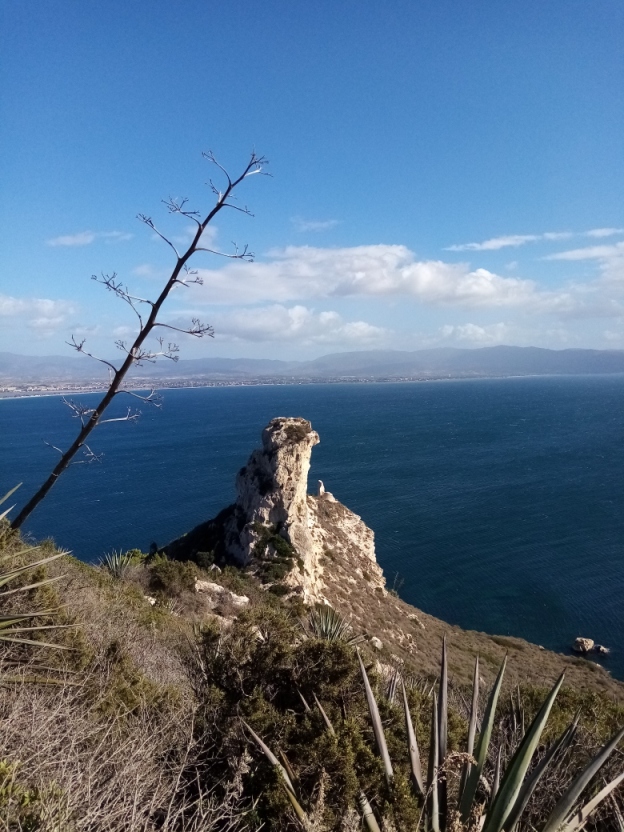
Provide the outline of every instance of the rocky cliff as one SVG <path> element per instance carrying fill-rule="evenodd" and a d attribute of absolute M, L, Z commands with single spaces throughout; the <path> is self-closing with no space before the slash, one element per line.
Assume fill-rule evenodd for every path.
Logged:
<path fill-rule="evenodd" d="M 237 501 L 216 516 L 160 550 L 173 559 L 192 560 L 205 567 L 235 563 L 259 578 L 265 589 L 302 598 L 307 603 L 328 603 L 350 622 L 354 632 L 365 636 L 387 666 L 402 666 L 403 662 L 435 677 L 438 672 L 441 640 L 446 635 L 452 644 L 449 671 L 456 682 L 471 684 L 475 654 L 480 656 L 482 673 L 493 680 L 504 656 L 508 654 L 510 678 L 515 681 L 549 685 L 564 668 L 571 684 L 622 699 L 622 686 L 597 665 L 580 658 L 556 654 L 518 638 L 462 630 L 413 607 L 385 588 L 384 576 L 376 560 L 373 531 L 319 483 L 314 495 L 307 493 L 311 453 L 320 438 L 306 419 L 282 417 L 272 420 L 262 433 L 262 447 L 252 452 L 248 464 L 237 473 Z M 201 579 L 195 586 L 212 611 L 222 608 L 224 599 L 218 585 Z M 228 593 L 226 606 L 244 609 L 248 598 Z M 248 574 L 255 587 L 258 583 Z"/>
<path fill-rule="evenodd" d="M 308 494 L 308 478 L 312 449 L 320 440 L 310 423 L 302 418 L 280 417 L 272 420 L 262 432 L 262 447 L 253 452 L 246 466 L 239 471 L 236 481 L 237 497 L 235 504 L 165 548 L 169 557 L 200 562 L 233 563 L 248 567 L 269 584 L 279 583 L 292 592 L 300 593 L 306 602 L 325 602 L 330 585 L 337 581 L 355 584 L 363 580 L 380 593 L 385 594 L 385 580 L 376 560 L 373 533 L 360 518 L 339 502 L 319 483 L 317 495 Z M 326 566 L 338 560 L 342 563 L 341 575 Z"/>

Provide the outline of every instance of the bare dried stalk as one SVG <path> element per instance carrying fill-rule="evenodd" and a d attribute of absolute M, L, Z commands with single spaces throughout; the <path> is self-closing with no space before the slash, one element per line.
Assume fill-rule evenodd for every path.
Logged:
<path fill-rule="evenodd" d="M 49 476 L 11 523 L 13 529 L 18 529 L 47 494 L 81 449 L 87 449 L 87 460 L 92 461 L 98 458 L 88 447 L 86 441 L 92 431 L 105 421 L 134 421 L 139 414 L 129 408 L 125 416 L 104 420 L 101 416 L 118 394 L 130 392 L 122 387 L 123 380 L 132 366 L 161 357 L 177 360 L 178 346 L 173 343 L 164 344 L 164 339 L 159 339 L 160 350 L 149 349 L 144 342 L 156 327 L 163 327 L 197 337 L 214 335 L 211 327 L 194 318 L 189 328 L 180 329 L 157 320 L 165 300 L 176 285 L 186 286 L 202 282 L 195 271 L 189 269 L 188 262 L 197 251 L 206 251 L 233 259 L 252 260 L 254 255 L 245 246 L 240 252 L 237 247 L 229 254 L 200 246 L 200 241 L 206 228 L 223 208 L 231 207 L 249 214 L 249 210 L 233 204 L 235 189 L 249 176 L 262 173 L 267 160 L 253 152 L 242 173 L 233 180 L 212 154 L 203 155 L 225 175 L 227 183 L 224 189 L 219 191 L 211 181 L 211 189 L 217 198 L 214 206 L 202 221 L 198 217 L 198 212 L 185 210 L 186 200 L 178 201 L 171 199 L 165 202 L 170 213 L 179 214 L 196 222 L 197 230 L 185 253 L 180 254 L 173 242 L 157 229 L 151 217 L 139 215 L 139 219 L 171 247 L 177 259 L 170 276 L 157 299 L 153 301 L 133 295 L 114 275 L 93 278 L 130 306 L 138 317 L 139 333 L 130 347 L 120 340 L 116 345 L 126 356 L 118 368 L 112 363 L 93 355 L 85 349 L 85 340 L 77 341 L 73 336 L 69 345 L 76 350 L 108 366 L 111 378 L 109 387 L 99 404 L 92 409 L 70 402 L 66 403 L 81 423 L 81 429 L 71 446 L 63 453 Z M 153 391 L 142 401 L 153 402 L 155 396 Z"/>

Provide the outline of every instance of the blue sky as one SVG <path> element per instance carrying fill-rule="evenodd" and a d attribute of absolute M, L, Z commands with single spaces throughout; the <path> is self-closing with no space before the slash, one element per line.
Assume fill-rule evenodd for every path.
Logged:
<path fill-rule="evenodd" d="M 234 175 L 244 166 L 252 147 L 269 158 L 272 177 L 252 177 L 240 190 L 255 217 L 221 213 L 211 233 L 212 244 L 230 252 L 232 241 L 250 244 L 255 263 L 233 262 L 203 255 L 195 259 L 205 285 L 178 290 L 169 299 L 163 319 L 179 324 L 196 315 L 215 326 L 216 339 L 180 338 L 181 356 L 311 357 L 340 350 L 510 344 L 567 347 L 624 348 L 624 49 L 624 7 L 619 0 L 485 1 L 416 0 L 315 2 L 272 0 L 101 2 L 4 3 L 1 13 L 0 144 L 1 159 L 0 350 L 36 354 L 69 354 L 65 342 L 74 334 L 100 355 L 115 355 L 114 340 L 132 338 L 133 314 L 89 278 L 93 274 L 116 272 L 138 295 L 154 297 L 172 265 L 170 251 L 134 218 L 143 211 L 183 246 L 189 223 L 168 216 L 160 199 L 187 196 L 191 206 L 205 212 L 213 205 L 207 180 L 216 173 L 200 154 L 209 148 Z"/>

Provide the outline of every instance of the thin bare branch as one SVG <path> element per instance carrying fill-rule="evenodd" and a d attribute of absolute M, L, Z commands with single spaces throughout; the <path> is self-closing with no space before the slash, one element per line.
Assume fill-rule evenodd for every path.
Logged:
<path fill-rule="evenodd" d="M 98 420 L 98 425 L 115 422 L 134 422 L 140 418 L 141 412 L 142 411 L 129 409 L 128 407 L 127 412 L 124 416 L 118 417 L 114 417 L 103 419 Z"/>
<path fill-rule="evenodd" d="M 199 275 L 198 270 L 194 269 L 190 269 L 185 265 L 183 269 L 187 277 L 183 279 L 177 279 L 176 283 L 183 286 L 188 286 L 194 284 L 201 285 L 205 284 L 203 278 Z"/>
<path fill-rule="evenodd" d="M 155 389 L 151 389 L 148 395 L 144 396 L 128 389 L 120 389 L 117 394 L 125 394 L 133 397 L 145 403 L 158 408 L 162 407 L 162 398 Z"/>
<path fill-rule="evenodd" d="M 176 247 L 171 240 L 170 240 L 156 228 L 155 224 L 151 218 L 143 214 L 138 214 L 137 218 L 142 222 L 152 229 L 153 232 L 159 237 L 168 245 L 171 247 L 175 254 L 177 259 L 180 260 L 180 255 Z"/>
<path fill-rule="evenodd" d="M 247 206 L 240 207 L 230 202 L 225 202 L 223 206 L 224 207 L 232 208 L 248 216 L 253 217 L 255 216 Z"/>
<path fill-rule="evenodd" d="M 44 440 L 44 444 L 56 451 L 62 456 L 63 455 L 63 451 L 59 448 L 51 443 Z"/>
<path fill-rule="evenodd" d="M 188 261 L 198 250 L 232 259 L 251 261 L 253 256 L 246 246 L 240 251 L 236 246 L 233 254 L 223 253 L 200 245 L 201 238 L 208 226 L 223 207 L 234 207 L 249 214 L 247 207 L 242 209 L 232 203 L 234 189 L 249 176 L 260 173 L 265 175 L 266 159 L 252 151 L 247 163 L 238 177 L 233 179 L 210 150 L 203 156 L 218 168 L 226 179 L 227 185 L 222 191 L 211 181 L 211 187 L 217 198 L 216 202 L 200 222 L 200 213 L 186 209 L 187 199 L 171 199 L 163 201 L 170 212 L 195 220 L 197 230 L 186 251 L 181 255 L 172 241 L 157 229 L 151 217 L 141 213 L 137 217 L 174 251 L 176 260 L 170 275 L 157 298 L 153 301 L 133 295 L 115 275 L 92 276 L 93 280 L 102 284 L 131 307 L 139 319 L 139 332 L 129 348 L 125 340 L 118 340 L 115 345 L 126 355 L 120 367 L 86 352 L 83 342 L 72 337 L 71 347 L 105 364 L 109 368 L 110 384 L 103 397 L 95 408 L 86 408 L 73 402 L 66 402 L 75 417 L 80 418 L 81 430 L 45 481 L 12 522 L 13 529 L 18 529 L 50 490 L 78 452 L 83 450 L 88 458 L 98 458 L 86 444 L 87 437 L 100 423 L 116 421 L 135 421 L 140 413 L 129 410 L 126 416 L 103 420 L 102 415 L 119 392 L 129 392 L 122 389 L 122 383 L 129 370 L 145 361 L 152 362 L 161 357 L 176 361 L 178 357 L 178 345 L 159 340 L 160 351 L 144 347 L 145 340 L 157 325 L 195 337 L 214 336 L 214 329 L 196 318 L 192 319 L 191 326 L 185 329 L 157 321 L 164 302 L 176 285 L 202 284 L 198 272 L 189 270 Z M 150 308 L 144 319 L 138 309 L 144 304 Z M 151 393 L 146 399 L 154 399 Z"/>
<path fill-rule="evenodd" d="M 129 305 L 136 315 L 139 321 L 140 330 L 143 330 L 143 317 L 137 308 L 137 304 L 144 304 L 153 307 L 153 301 L 133 295 L 129 291 L 127 287 L 121 281 L 117 280 L 116 273 L 109 275 L 102 274 L 101 277 L 92 274 L 92 280 L 99 283 L 115 294 L 119 298 Z"/>
<path fill-rule="evenodd" d="M 244 246 L 242 251 L 239 251 L 237 245 L 234 241 L 233 244 L 235 250 L 234 253 L 230 254 L 204 247 L 197 246 L 195 250 L 206 252 L 226 258 L 231 259 L 237 259 L 244 260 L 248 262 L 253 262 L 254 257 L 254 253 L 249 251 L 247 245 Z"/>
<path fill-rule="evenodd" d="M 74 349 L 78 352 L 109 367 L 114 373 L 118 370 L 111 362 L 94 355 L 85 349 L 84 346 L 86 339 L 77 342 L 73 334 L 71 337 L 71 341 L 65 343 Z"/>
<path fill-rule="evenodd" d="M 100 463 L 103 458 L 103 453 L 97 454 L 95 453 L 88 444 L 84 443 L 82 446 L 84 459 L 73 462 L 72 464 L 88 464 L 96 462 Z"/>
<path fill-rule="evenodd" d="M 203 157 L 205 158 L 219 168 L 226 177 L 228 182 L 228 185 L 231 190 L 232 185 L 232 181 L 227 171 L 217 160 L 214 155 L 213 151 L 210 150 L 202 153 Z"/>
<path fill-rule="evenodd" d="M 154 327 L 158 326 L 196 337 L 203 337 L 206 335 L 209 337 L 214 337 L 214 330 L 212 326 L 202 323 L 198 318 L 193 318 L 191 328 L 185 328 L 177 327 L 173 325 L 161 322 L 154 323 Z"/>
<path fill-rule="evenodd" d="M 180 200 L 177 200 L 171 197 L 167 200 L 161 200 L 171 214 L 177 213 L 195 222 L 199 226 L 201 225 L 200 216 L 201 216 L 199 211 L 194 211 L 184 210 L 184 206 L 188 201 L 187 197 Z"/>

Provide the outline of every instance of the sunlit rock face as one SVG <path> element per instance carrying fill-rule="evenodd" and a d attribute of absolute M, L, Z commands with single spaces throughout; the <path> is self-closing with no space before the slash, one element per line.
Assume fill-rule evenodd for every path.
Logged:
<path fill-rule="evenodd" d="M 255 564 L 261 570 L 288 553 L 281 547 L 276 534 L 292 547 L 293 562 L 282 580 L 290 588 L 301 593 L 306 602 L 325 601 L 326 580 L 331 580 L 331 563 L 333 557 L 349 563 L 354 581 L 365 579 L 385 593 L 383 573 L 376 561 L 373 533 L 360 518 L 344 506 L 320 482 L 317 496 L 307 495 L 307 486 L 312 450 L 320 438 L 306 419 L 281 417 L 271 421 L 262 433 L 262 448 L 253 452 L 247 465 L 239 473 L 237 480 L 237 499 L 234 511 L 226 529 L 226 546 L 229 554 L 243 564 Z"/>
<path fill-rule="evenodd" d="M 226 546 L 228 554 L 241 564 L 247 564 L 257 555 L 273 554 L 274 546 L 268 543 L 269 552 L 260 553 L 258 546 L 260 539 L 267 536 L 267 528 L 290 543 L 301 558 L 312 544 L 308 526 L 307 485 L 312 449 L 319 441 L 319 437 L 306 419 L 280 417 L 272 420 L 262 432 L 262 448 L 254 451 L 245 467 L 239 471 L 236 481 L 237 495 L 234 512 L 226 527 Z"/>
<path fill-rule="evenodd" d="M 290 591 L 300 593 L 306 602 L 327 602 L 325 590 L 338 579 L 332 573 L 331 564 L 341 562 L 341 575 L 346 574 L 347 590 L 364 580 L 374 589 L 385 595 L 385 580 L 376 560 L 373 533 L 360 518 L 335 499 L 320 481 L 317 496 L 308 495 L 307 488 L 312 448 L 321 440 L 308 421 L 297 417 L 279 417 L 272 420 L 262 432 L 262 448 L 253 451 L 246 466 L 239 471 L 236 481 L 237 497 L 235 504 L 220 513 L 217 518 L 201 525 L 163 549 L 171 558 L 200 560 L 205 553 L 221 562 L 228 562 L 251 568 L 266 584 L 280 583 Z"/>

